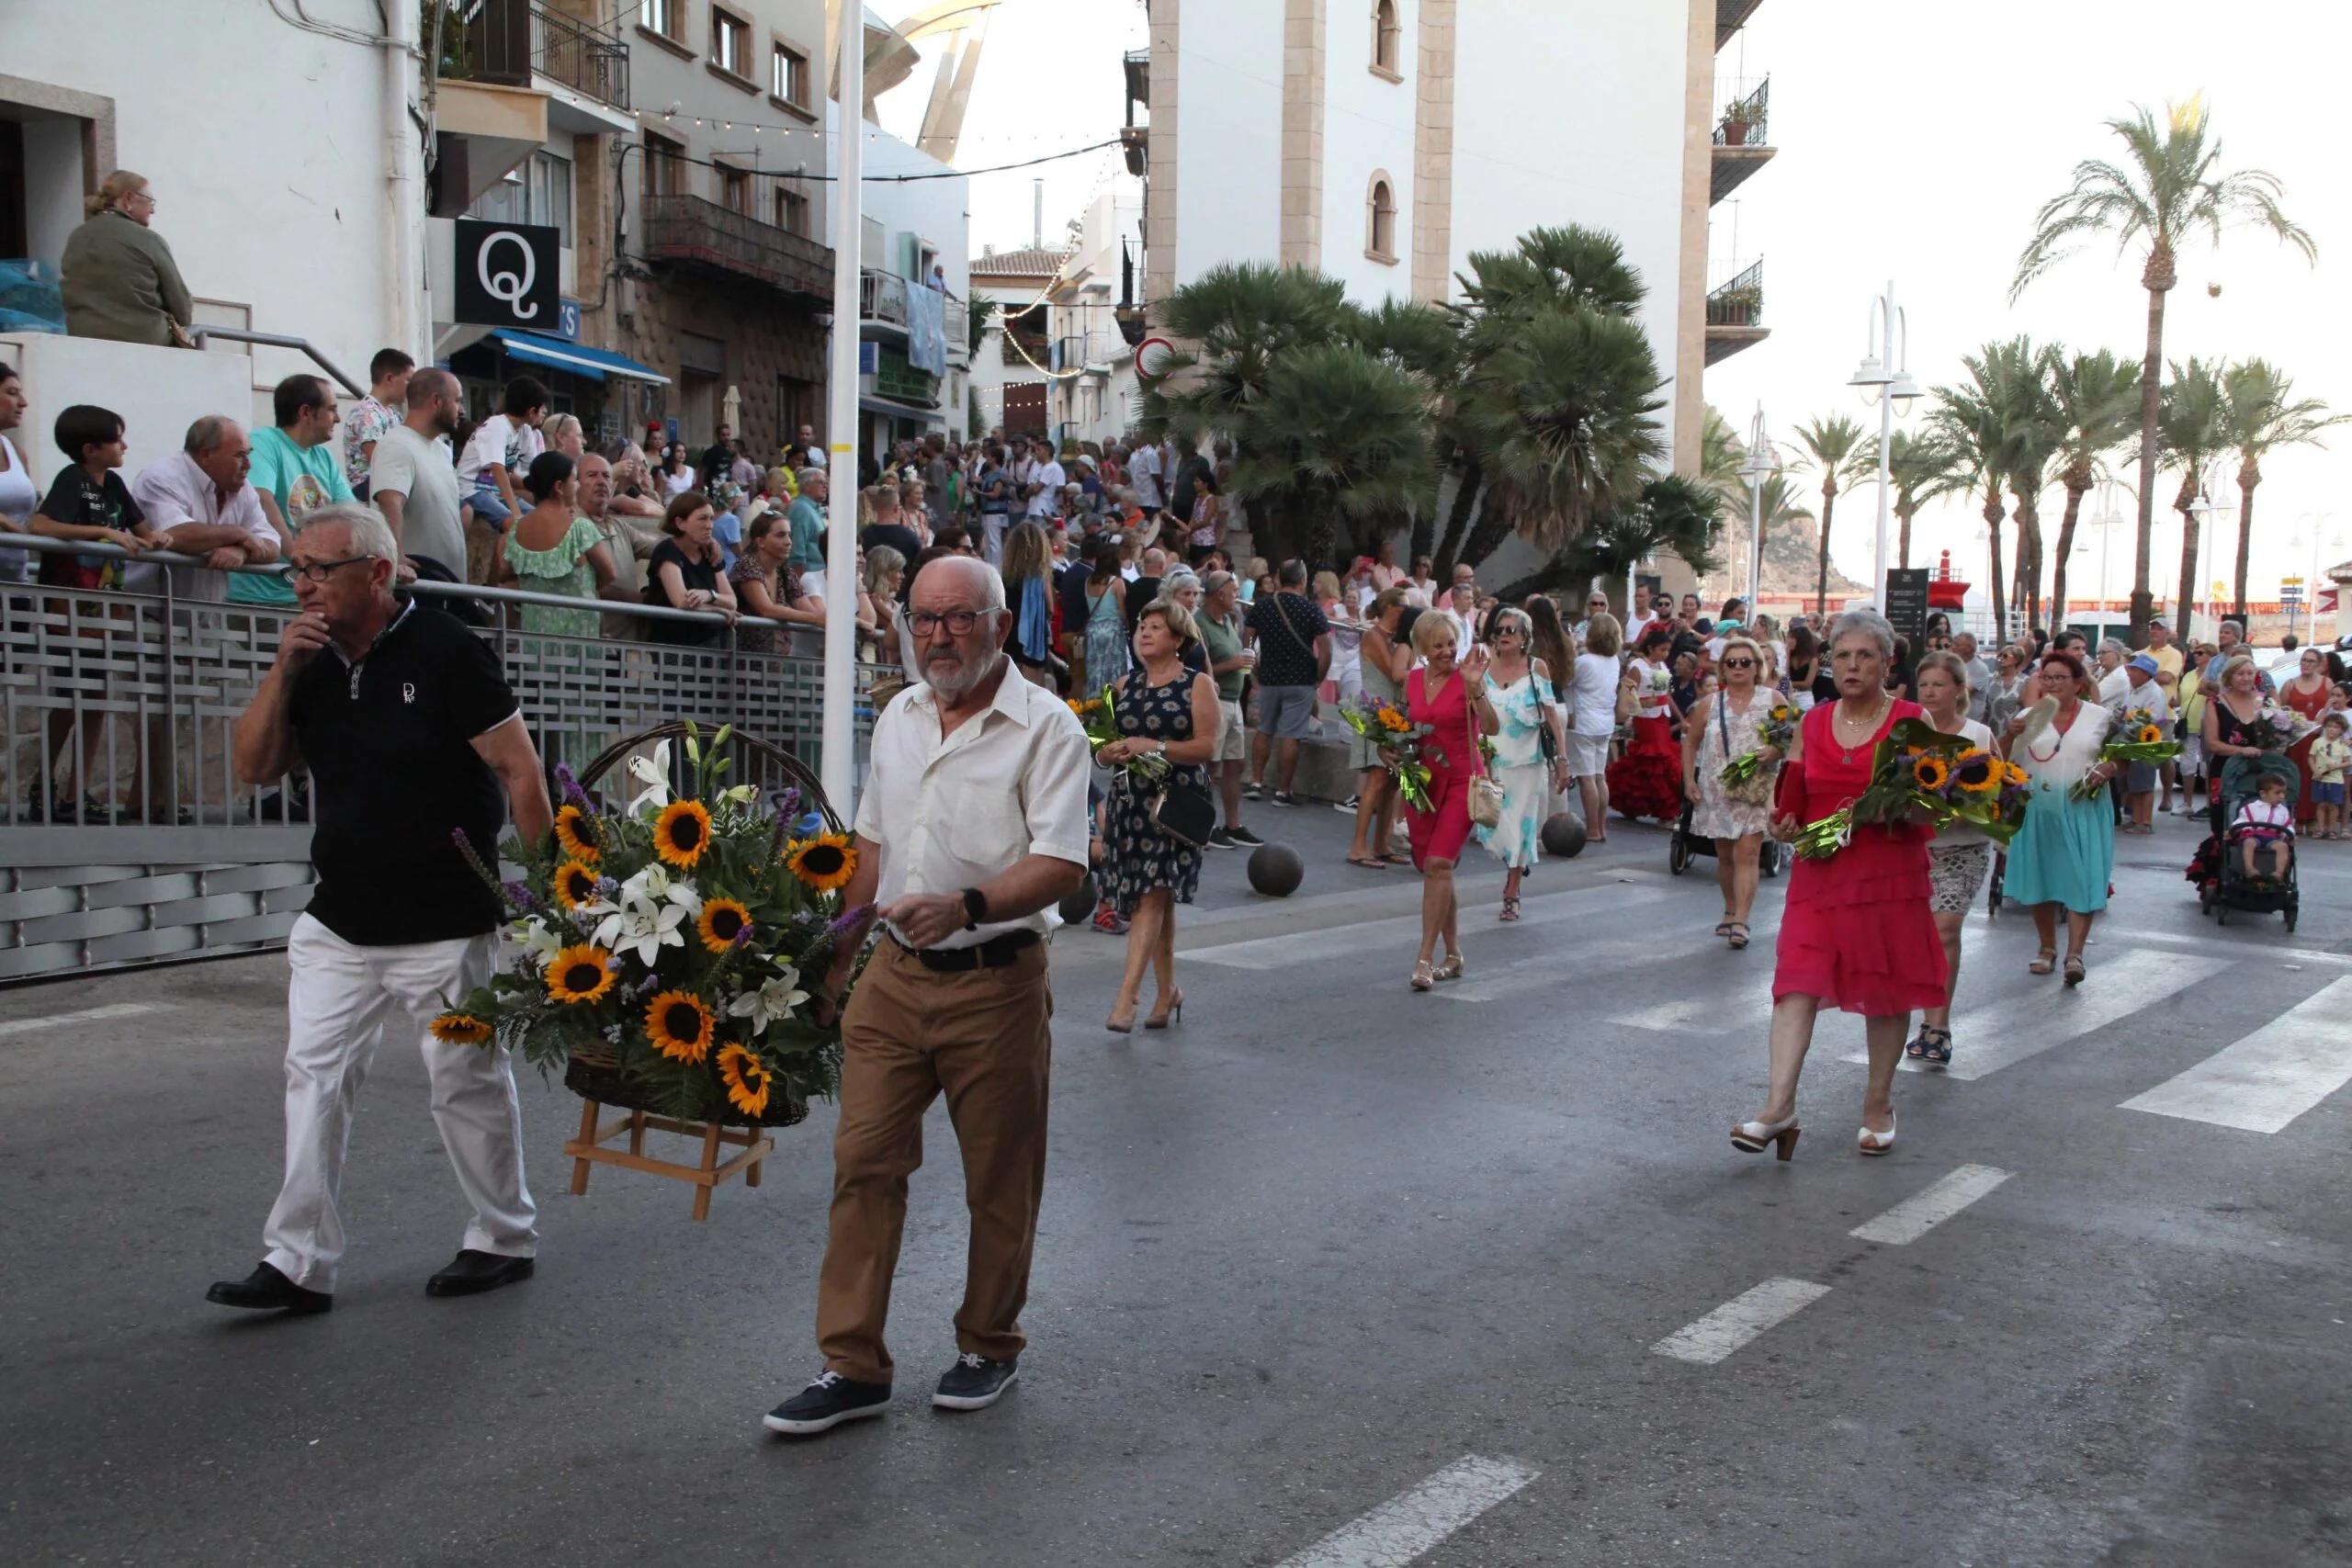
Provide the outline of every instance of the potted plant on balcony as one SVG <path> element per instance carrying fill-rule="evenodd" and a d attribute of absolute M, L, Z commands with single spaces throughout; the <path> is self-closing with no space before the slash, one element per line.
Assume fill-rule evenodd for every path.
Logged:
<path fill-rule="evenodd" d="M 1712 297 L 1713 315 L 1717 324 L 1732 326 L 1754 326 L 1761 303 L 1761 292 L 1759 285 L 1744 284 L 1724 289 Z"/>
<path fill-rule="evenodd" d="M 1726 107 L 1721 123 L 1725 145 L 1736 147 L 1745 145 L 1749 131 L 1760 119 L 1758 109 L 1751 99 L 1742 98 L 1734 102 Z"/>

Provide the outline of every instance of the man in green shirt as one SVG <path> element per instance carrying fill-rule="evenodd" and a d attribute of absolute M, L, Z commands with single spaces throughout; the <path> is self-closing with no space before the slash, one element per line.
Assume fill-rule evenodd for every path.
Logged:
<path fill-rule="evenodd" d="M 331 444 L 338 424 L 334 393 L 322 378 L 303 372 L 283 379 L 273 391 L 276 428 L 254 433 L 250 480 L 264 511 L 279 536 L 281 558 L 288 551 L 306 514 L 322 506 L 356 500 Z M 291 606 L 297 601 L 286 580 L 246 573 L 232 575 L 229 595 L 231 602 Z"/>
<path fill-rule="evenodd" d="M 1216 686 L 1221 722 L 1208 767 L 1223 799 L 1225 825 L 1211 831 L 1208 845 L 1218 848 L 1253 847 L 1264 842 L 1240 824 L 1241 777 L 1248 749 L 1241 698 L 1245 681 L 1255 661 L 1255 651 L 1245 645 L 1238 581 L 1231 572 L 1211 571 L 1204 581 L 1204 599 L 1197 623 Z"/>

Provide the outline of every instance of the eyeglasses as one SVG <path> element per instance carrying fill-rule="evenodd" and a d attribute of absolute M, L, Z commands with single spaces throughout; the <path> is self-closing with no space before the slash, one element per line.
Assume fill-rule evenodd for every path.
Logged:
<path fill-rule="evenodd" d="M 1746 658 L 1721 660 L 1720 666 L 1723 670 L 1753 669 L 1757 667 L 1757 660 Z"/>
<path fill-rule="evenodd" d="M 297 563 L 292 570 L 292 575 L 313 584 L 323 584 L 334 571 L 349 565 L 375 559 L 374 557 L 363 555 L 324 562 Z"/>
<path fill-rule="evenodd" d="M 916 611 L 909 615 L 909 625 L 917 637 L 928 637 L 944 626 L 952 636 L 960 637 L 969 634 L 989 611 L 957 610 L 943 614 Z"/>

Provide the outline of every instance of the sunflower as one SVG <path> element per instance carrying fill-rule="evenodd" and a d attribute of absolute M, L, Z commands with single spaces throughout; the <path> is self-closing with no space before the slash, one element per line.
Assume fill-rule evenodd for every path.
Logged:
<path fill-rule="evenodd" d="M 616 973 L 609 966 L 613 955 L 606 949 L 590 944 L 579 944 L 560 949 L 548 962 L 543 974 L 550 1000 L 570 1004 L 593 1004 L 603 1000 L 616 982 Z"/>
<path fill-rule="evenodd" d="M 578 909 L 598 899 L 598 874 L 593 866 L 581 859 L 572 859 L 559 866 L 552 878 L 552 887 L 556 899 L 570 908 Z"/>
<path fill-rule="evenodd" d="M 2003 770 L 2003 784 L 2012 786 L 2024 786 L 2029 781 L 2029 775 L 2021 766 L 2013 762 L 2004 762 L 2002 766 Z"/>
<path fill-rule="evenodd" d="M 721 1048 L 718 1059 L 718 1068 L 726 1087 L 728 1100 L 736 1109 L 755 1117 L 765 1112 L 774 1076 L 759 1056 L 741 1045 L 730 1043 Z"/>
<path fill-rule="evenodd" d="M 710 814 L 699 801 L 680 798 L 664 808 L 656 820 L 652 838 L 658 858 L 682 869 L 692 869 L 707 851 L 710 836 Z"/>
<path fill-rule="evenodd" d="M 554 821 L 555 838 L 562 852 L 577 863 L 595 863 L 602 853 L 594 840 L 590 816 L 575 804 L 567 803 L 558 809 Z"/>
<path fill-rule="evenodd" d="M 786 860 L 791 871 L 802 883 L 816 892 L 832 892 L 848 884 L 856 870 L 856 853 L 846 835 L 828 833 L 800 840 L 787 849 Z"/>
<path fill-rule="evenodd" d="M 646 1010 L 645 1023 L 650 1043 L 665 1057 L 695 1065 L 702 1063 L 709 1053 L 715 1023 L 714 1014 L 699 998 L 688 991 L 672 990 L 658 994 Z"/>
<path fill-rule="evenodd" d="M 2005 765 L 1987 752 L 1979 750 L 1967 753 L 1959 759 L 1952 771 L 1955 785 L 1963 792 L 1981 795 L 1997 789 L 2003 782 Z"/>
<path fill-rule="evenodd" d="M 1378 709 L 1376 716 L 1382 727 L 1392 732 L 1402 733 L 1411 728 L 1406 716 L 1392 706 L 1384 705 Z"/>
<path fill-rule="evenodd" d="M 696 923 L 696 930 L 707 950 L 715 953 L 723 953 L 731 950 L 738 933 L 748 929 L 752 923 L 752 917 L 745 906 L 730 898 L 714 898 L 706 903 Z"/>
<path fill-rule="evenodd" d="M 1951 771 L 1939 757 L 1932 755 L 1920 755 L 1912 763 L 1911 771 L 1915 783 L 1922 789 L 1931 792 L 1940 790 L 1951 777 Z"/>
<path fill-rule="evenodd" d="M 493 1033 L 492 1025 L 477 1017 L 462 1012 L 444 1012 L 431 1021 L 429 1031 L 435 1039 L 447 1043 L 479 1045 L 489 1043 Z"/>
<path fill-rule="evenodd" d="M 2142 744 L 2153 744 L 2161 742 L 2165 739 L 2163 729 L 2153 722 L 2142 726 L 2137 731 L 2134 737 L 2135 740 Z"/>

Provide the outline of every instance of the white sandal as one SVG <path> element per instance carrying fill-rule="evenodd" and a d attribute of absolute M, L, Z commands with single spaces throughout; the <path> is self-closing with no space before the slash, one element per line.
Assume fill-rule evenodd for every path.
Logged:
<path fill-rule="evenodd" d="M 1896 1123 L 1891 1120 L 1890 1128 L 1882 1134 L 1864 1126 L 1860 1129 L 1858 1141 L 1858 1154 L 1868 1156 L 1884 1156 L 1893 1149 L 1896 1142 Z"/>

